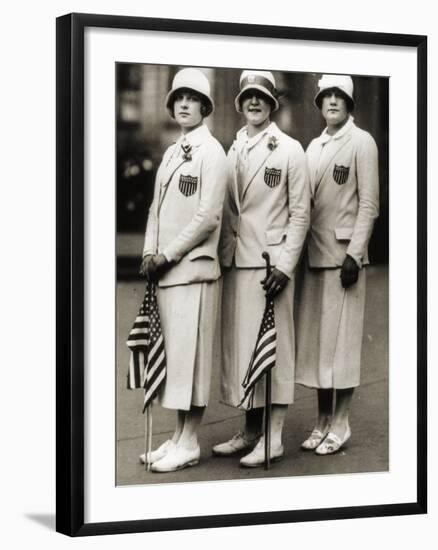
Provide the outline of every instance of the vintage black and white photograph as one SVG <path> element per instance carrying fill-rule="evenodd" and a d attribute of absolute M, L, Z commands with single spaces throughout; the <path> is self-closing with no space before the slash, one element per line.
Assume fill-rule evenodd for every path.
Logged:
<path fill-rule="evenodd" d="M 117 212 L 116 243 L 117 270 L 116 295 L 116 480 L 117 486 L 276 477 L 352 474 L 389 471 L 388 404 L 389 372 L 389 238 L 388 142 L 389 138 L 389 78 L 370 76 L 143 64 L 118 62 L 115 67 L 116 95 Z"/>

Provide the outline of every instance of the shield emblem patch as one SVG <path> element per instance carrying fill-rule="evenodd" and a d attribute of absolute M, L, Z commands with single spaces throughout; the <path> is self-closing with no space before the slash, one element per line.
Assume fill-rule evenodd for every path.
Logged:
<path fill-rule="evenodd" d="M 280 183 L 281 175 L 281 169 L 270 168 L 266 167 L 265 169 L 264 176 L 264 182 L 271 188 L 275 187 Z"/>
<path fill-rule="evenodd" d="M 192 195 L 196 192 L 197 187 L 198 177 L 193 177 L 189 175 L 180 175 L 179 184 L 179 189 L 184 196 L 188 197 Z"/>
<path fill-rule="evenodd" d="M 340 165 L 339 166 L 335 164 L 333 172 L 333 178 L 337 184 L 341 185 L 345 184 L 348 179 L 350 169 L 351 168 Z"/>

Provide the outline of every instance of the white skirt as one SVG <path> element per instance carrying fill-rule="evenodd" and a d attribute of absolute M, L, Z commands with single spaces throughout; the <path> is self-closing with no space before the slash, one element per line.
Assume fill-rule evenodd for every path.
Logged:
<path fill-rule="evenodd" d="M 298 295 L 298 305 L 296 318 L 297 350 L 296 382 L 312 388 L 331 388 L 342 389 L 360 385 L 360 367 L 366 288 L 366 268 L 360 269 L 357 283 L 344 290 L 340 278 L 340 269 L 311 269 L 306 266 L 301 291 Z"/>
<path fill-rule="evenodd" d="M 265 269 L 239 269 L 234 266 L 223 273 L 222 324 L 222 354 L 221 399 L 224 404 L 237 407 L 243 398 L 242 383 L 245 377 L 256 343 L 266 302 L 265 293 L 260 282 L 265 276 Z M 272 370 L 272 404 L 289 404 L 293 402 L 294 390 L 294 361 L 295 349 L 293 319 L 293 307 L 294 279 L 291 279 L 285 288 L 275 300 L 274 306 L 277 335 L 276 365 Z M 265 403 L 265 385 L 264 378 L 255 385 L 253 408 L 263 407 Z"/>
<path fill-rule="evenodd" d="M 157 288 L 157 297 L 165 346 L 167 366 L 166 380 L 158 395 L 159 402 L 163 407 L 181 410 L 189 410 L 191 405 L 200 406 L 207 406 L 209 397 L 211 373 L 214 359 L 217 354 L 214 349 L 219 321 L 218 317 L 220 294 L 220 281 L 214 281 L 178 286 Z"/>

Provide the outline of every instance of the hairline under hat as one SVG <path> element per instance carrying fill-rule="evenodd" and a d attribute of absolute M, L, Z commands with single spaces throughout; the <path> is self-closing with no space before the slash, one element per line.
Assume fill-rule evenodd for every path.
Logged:
<path fill-rule="evenodd" d="M 321 111 L 322 107 L 322 102 L 323 96 L 331 91 L 336 90 L 342 97 L 346 101 L 349 112 L 354 111 L 355 103 L 354 99 L 350 97 L 347 93 L 337 86 L 332 86 L 319 91 L 316 95 L 314 101 L 315 104 Z"/>
<path fill-rule="evenodd" d="M 241 97 L 249 90 L 256 90 L 263 94 L 268 100 L 271 105 L 272 112 L 278 110 L 279 104 L 276 96 L 275 79 L 273 83 L 270 79 L 263 75 L 255 73 L 250 73 L 240 80 L 240 86 L 241 88 L 235 99 L 235 107 L 237 112 L 242 112 L 241 103 Z"/>
<path fill-rule="evenodd" d="M 190 86 L 182 86 L 170 91 L 166 103 L 166 107 L 173 119 L 175 114 L 173 112 L 175 99 L 175 95 L 181 90 L 188 90 L 199 97 L 201 100 L 201 102 L 204 102 L 207 108 L 208 112 L 204 117 L 208 117 L 214 110 L 214 106 L 211 100 L 206 95 L 199 91 L 189 87 Z"/>

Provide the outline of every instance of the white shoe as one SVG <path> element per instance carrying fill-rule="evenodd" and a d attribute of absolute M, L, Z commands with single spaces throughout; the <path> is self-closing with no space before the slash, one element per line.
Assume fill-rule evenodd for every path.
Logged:
<path fill-rule="evenodd" d="M 197 465 L 199 463 L 200 455 L 200 449 L 199 445 L 193 449 L 188 449 L 179 445 L 175 445 L 164 457 L 152 464 L 151 469 L 154 472 L 173 472 L 188 467 Z"/>
<path fill-rule="evenodd" d="M 348 425 L 344 435 L 342 439 L 333 432 L 329 432 L 325 438 L 319 446 L 315 449 L 315 453 L 319 455 L 326 455 L 335 453 L 340 450 L 343 445 L 350 439 L 351 435 L 351 430 Z"/>
<path fill-rule="evenodd" d="M 152 463 L 164 457 L 172 448 L 176 446 L 176 445 L 172 440 L 168 440 L 163 443 L 155 450 L 150 453 L 149 463 Z M 139 456 L 140 463 L 145 464 L 146 460 L 146 454 L 144 453 Z"/>
<path fill-rule="evenodd" d="M 330 425 L 327 425 L 325 429 L 322 431 L 316 428 L 314 428 L 312 432 L 308 438 L 301 444 L 301 448 L 307 450 L 315 450 L 320 444 L 326 436 L 329 430 Z"/>
<path fill-rule="evenodd" d="M 247 438 L 245 434 L 241 430 L 229 440 L 223 443 L 215 445 L 212 449 L 213 454 L 220 456 L 229 456 L 235 454 L 239 452 L 253 447 L 256 443 L 260 436 L 258 435 L 253 438 Z"/>
<path fill-rule="evenodd" d="M 253 451 L 247 455 L 241 458 L 240 465 L 246 467 L 255 467 L 262 466 L 265 462 L 265 441 L 263 436 L 262 436 Z M 284 448 L 281 444 L 278 448 L 273 448 L 271 444 L 270 455 L 270 461 L 274 462 L 282 459 L 284 455 Z"/>

